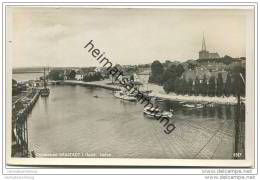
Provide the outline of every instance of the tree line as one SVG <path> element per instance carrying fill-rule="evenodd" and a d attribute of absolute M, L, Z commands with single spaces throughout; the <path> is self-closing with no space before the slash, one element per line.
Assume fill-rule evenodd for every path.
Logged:
<path fill-rule="evenodd" d="M 98 81 L 104 79 L 101 73 L 97 72 L 93 74 L 87 74 L 83 76 L 83 81 L 89 82 L 92 81 Z M 64 71 L 62 70 L 52 70 L 54 71 L 50 71 L 50 73 L 48 75 L 48 79 L 55 80 L 64 80 Z M 76 71 L 74 70 L 70 70 L 70 71 L 67 77 L 68 80 L 75 80 L 76 78 Z"/>
<path fill-rule="evenodd" d="M 102 75 L 100 74 L 102 73 L 96 72 L 98 73 L 91 74 L 84 76 L 83 81 L 88 82 L 95 81 L 99 81 L 104 79 Z"/>
<path fill-rule="evenodd" d="M 177 64 L 179 65 L 173 64 L 168 69 L 164 69 L 162 64 L 158 61 L 154 61 L 151 66 L 151 74 L 149 78 L 149 82 L 157 84 L 162 85 L 166 93 L 175 92 L 173 93 L 184 95 L 192 95 L 199 96 L 197 95 L 208 96 L 231 96 L 231 95 L 235 96 L 239 94 L 243 96 L 245 95 L 245 86 L 243 80 L 241 76 L 245 77 L 245 68 L 240 65 L 234 66 L 227 74 L 225 83 L 223 79 L 222 73 L 218 73 L 216 78 L 214 75 L 207 77 L 205 74 L 201 80 L 199 77 L 189 78 L 187 79 L 185 76 L 185 70 L 182 64 Z"/>

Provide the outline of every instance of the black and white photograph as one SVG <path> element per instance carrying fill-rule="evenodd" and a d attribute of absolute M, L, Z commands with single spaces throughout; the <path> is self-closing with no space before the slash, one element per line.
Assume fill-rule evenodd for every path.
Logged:
<path fill-rule="evenodd" d="M 98 159 L 97 165 L 112 165 L 156 165 L 175 166 L 178 159 L 182 166 L 193 166 L 190 162 L 185 164 L 186 160 L 202 161 L 201 166 L 207 165 L 224 166 L 226 160 L 234 166 L 251 166 L 254 146 L 252 137 L 254 120 L 254 85 L 252 81 L 254 74 L 254 9 L 246 6 L 242 8 L 220 8 L 136 7 L 111 7 L 99 6 L 95 7 L 73 6 L 25 6 L 7 6 L 6 43 L 6 83 L 8 84 L 6 101 L 11 102 L 7 106 L 7 144 L 6 148 L 9 164 L 24 165 L 28 164 L 47 165 L 75 165 L 79 159 L 81 164 L 90 165 Z M 247 131 L 247 126 L 252 129 Z M 137 164 L 132 160 L 138 160 Z"/>

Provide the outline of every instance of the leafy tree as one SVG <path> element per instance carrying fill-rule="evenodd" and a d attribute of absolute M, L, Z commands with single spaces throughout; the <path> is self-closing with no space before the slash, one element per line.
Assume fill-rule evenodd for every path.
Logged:
<path fill-rule="evenodd" d="M 170 60 L 166 60 L 164 64 L 164 67 L 168 68 L 171 64 L 171 61 Z"/>
<path fill-rule="evenodd" d="M 233 58 L 229 56 L 226 55 L 221 59 L 224 64 L 228 65 L 232 63 L 233 62 Z"/>
<path fill-rule="evenodd" d="M 71 80 L 75 79 L 76 73 L 76 71 L 75 70 L 71 70 L 70 74 L 69 75 L 69 79 L 73 79 Z"/>
<path fill-rule="evenodd" d="M 187 82 L 185 77 L 183 77 L 180 82 L 180 93 L 184 95 L 184 94 L 188 94 L 189 89 L 188 82 Z"/>
<path fill-rule="evenodd" d="M 165 82 L 169 80 L 170 79 L 172 79 L 174 81 L 176 78 L 176 71 L 175 73 L 176 69 L 177 66 L 173 64 L 174 65 L 172 65 L 164 71 L 163 75 L 162 76 L 162 80 L 161 78 L 162 82 Z"/>
<path fill-rule="evenodd" d="M 215 96 L 216 85 L 215 80 L 215 76 L 211 76 L 209 80 L 208 93 L 209 96 Z"/>
<path fill-rule="evenodd" d="M 177 83 L 179 87 L 180 86 L 179 82 L 180 83 L 178 79 L 181 77 L 184 71 L 184 69 L 182 65 L 181 64 L 177 65 L 174 64 L 172 65 L 164 71 L 163 76 L 162 74 L 162 78 L 161 80 L 164 86 L 167 86 L 164 89 L 170 92 L 171 91 L 176 92 L 176 89 L 178 89 L 174 87 L 177 87 L 173 84 Z"/>
<path fill-rule="evenodd" d="M 170 79 L 171 80 L 169 80 L 165 83 L 163 87 L 165 92 L 168 94 L 170 92 L 176 92 L 176 88 L 177 88 L 175 85 L 175 81 L 174 81 Z"/>
<path fill-rule="evenodd" d="M 181 77 L 183 73 L 185 70 L 183 66 L 184 65 L 178 64 L 176 68 L 176 75 L 177 77 Z"/>
<path fill-rule="evenodd" d="M 87 82 L 94 81 L 98 81 L 104 78 L 103 77 L 101 74 L 102 73 L 94 73 L 96 74 L 92 74 L 85 76 L 84 75 L 83 81 Z"/>
<path fill-rule="evenodd" d="M 20 93 L 18 87 L 17 81 L 13 79 L 12 80 L 12 95 L 16 95 L 16 94 Z"/>
<path fill-rule="evenodd" d="M 196 77 L 195 80 L 194 89 L 194 93 L 196 96 L 200 94 L 201 93 L 200 90 L 200 82 L 198 77 Z"/>
<path fill-rule="evenodd" d="M 193 93 L 193 81 L 190 77 L 187 83 L 187 93 L 190 95 L 194 94 Z"/>
<path fill-rule="evenodd" d="M 149 78 L 149 82 L 155 83 L 158 84 L 162 84 L 161 79 L 161 77 L 164 71 L 163 65 L 160 63 L 161 62 L 157 60 L 153 62 L 151 66 L 151 73 L 152 73 L 150 77 Z"/>
<path fill-rule="evenodd" d="M 208 89 L 207 78 L 205 74 L 204 73 L 203 80 L 202 81 L 200 90 L 202 95 L 205 96 L 208 94 Z"/>
<path fill-rule="evenodd" d="M 51 71 L 50 72 L 48 76 L 49 79 L 54 80 L 64 80 L 64 75 L 62 71 L 53 70 Z"/>
<path fill-rule="evenodd" d="M 193 62 L 189 62 L 188 65 L 188 69 L 194 70 L 197 66 L 198 65 Z"/>
<path fill-rule="evenodd" d="M 245 67 L 240 65 L 236 65 L 234 66 L 233 66 L 231 70 L 232 74 L 233 81 L 232 84 L 233 90 L 233 94 L 237 96 L 238 95 L 246 96 L 245 95 L 245 83 L 247 82 L 243 82 L 246 80 L 245 75 Z"/>
<path fill-rule="evenodd" d="M 231 75 L 229 72 L 227 75 L 227 79 L 226 80 L 224 89 L 225 95 L 225 96 L 229 97 L 232 93 L 232 84 Z"/>
<path fill-rule="evenodd" d="M 183 90 L 182 84 L 182 80 L 178 78 L 174 81 L 174 92 L 177 94 L 181 94 Z"/>
<path fill-rule="evenodd" d="M 164 71 L 163 65 L 160 63 L 161 62 L 157 60 L 153 62 L 151 66 L 152 74 L 152 75 L 156 75 L 160 74 L 161 75 Z"/>
<path fill-rule="evenodd" d="M 224 85 L 222 75 L 221 73 L 218 73 L 217 81 L 217 85 L 216 92 L 217 96 L 222 96 L 223 94 L 223 89 Z"/>

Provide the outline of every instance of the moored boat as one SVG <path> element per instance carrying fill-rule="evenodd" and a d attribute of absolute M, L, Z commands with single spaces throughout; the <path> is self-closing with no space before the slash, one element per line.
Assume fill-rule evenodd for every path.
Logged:
<path fill-rule="evenodd" d="M 184 104 L 183 107 L 192 108 L 194 108 L 199 109 L 205 107 L 201 104 Z"/>
<path fill-rule="evenodd" d="M 171 113 L 173 112 L 163 111 L 157 108 L 153 108 L 147 107 L 145 109 L 144 107 L 143 113 L 148 116 L 151 117 L 158 118 L 156 117 L 161 118 L 172 118 L 173 114 Z"/>
<path fill-rule="evenodd" d="M 47 84 L 45 74 L 45 67 L 44 69 L 44 86 L 40 91 L 40 95 L 43 97 L 48 97 L 50 93 L 50 90 L 47 86 Z"/>
<path fill-rule="evenodd" d="M 199 109 L 205 107 L 201 104 L 197 104 L 196 107 L 196 109 Z"/>
<path fill-rule="evenodd" d="M 136 94 L 129 92 L 125 92 L 126 95 L 131 97 L 135 97 L 136 95 Z M 124 92 L 124 91 L 123 90 L 123 92 Z"/>
<path fill-rule="evenodd" d="M 40 90 L 40 94 L 42 97 L 46 97 L 49 96 L 50 92 L 50 89 L 46 87 Z"/>
<path fill-rule="evenodd" d="M 183 107 L 193 108 L 197 107 L 193 104 L 184 104 Z"/>
<path fill-rule="evenodd" d="M 121 91 L 116 91 L 115 93 L 114 91 L 114 95 L 113 93 L 114 97 L 125 100 L 130 101 L 136 102 L 137 100 L 135 97 L 127 95 L 125 92 Z"/>
<path fill-rule="evenodd" d="M 163 102 L 164 100 L 157 97 L 156 98 L 155 100 L 158 102 Z"/>

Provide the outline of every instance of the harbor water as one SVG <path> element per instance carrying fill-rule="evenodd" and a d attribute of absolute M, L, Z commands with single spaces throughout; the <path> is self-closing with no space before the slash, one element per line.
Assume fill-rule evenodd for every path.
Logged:
<path fill-rule="evenodd" d="M 158 104 L 162 109 L 168 110 L 173 109 L 175 114 L 171 120 L 177 128 L 169 134 L 165 133 L 163 124 L 154 119 L 144 116 L 143 111 L 144 104 L 136 102 L 130 102 L 118 99 L 112 96 L 112 91 L 100 88 L 66 85 L 58 85 L 56 86 L 50 86 L 51 92 L 49 97 L 40 97 L 28 119 L 29 141 L 29 150 L 35 152 L 37 157 L 62 157 L 66 156 L 71 157 L 96 157 L 100 158 L 104 157 L 119 158 L 161 158 L 184 159 L 232 159 L 234 147 L 235 106 L 227 105 L 214 105 L 213 107 L 207 106 L 199 109 L 183 107 L 179 102 L 165 101 Z"/>

